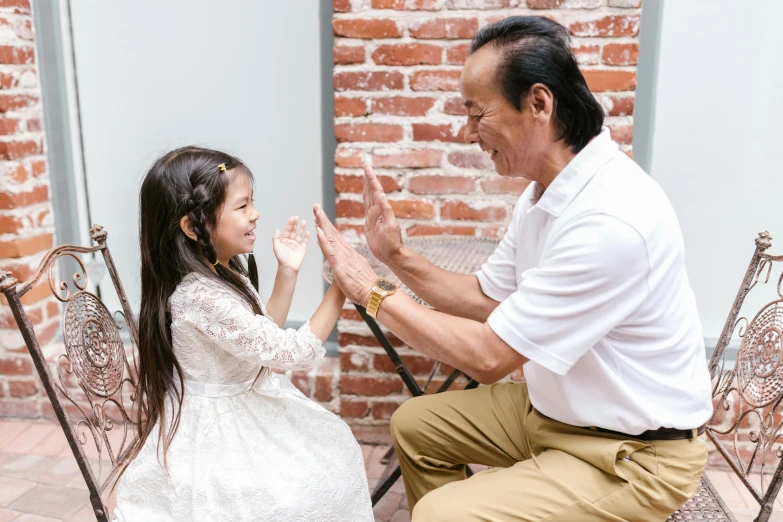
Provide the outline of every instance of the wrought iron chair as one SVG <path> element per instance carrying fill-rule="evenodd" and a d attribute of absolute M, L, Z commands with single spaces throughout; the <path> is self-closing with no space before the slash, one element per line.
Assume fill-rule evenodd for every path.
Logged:
<path fill-rule="evenodd" d="M 775 265 L 779 272 L 783 256 L 772 256 L 765 251 L 772 246 L 772 238 L 768 232 L 762 232 L 756 240 L 756 248 L 710 361 L 709 368 L 713 383 L 713 398 L 715 410 L 707 426 L 707 436 L 761 507 L 756 522 L 766 522 L 772 514 L 773 505 L 783 479 L 782 414 L 783 392 L 783 271 L 773 289 L 769 283 Z M 734 366 L 727 364 L 726 356 L 735 333 L 740 342 Z M 747 440 L 740 440 L 741 434 L 746 434 Z M 765 291 L 774 298 L 765 297 Z"/>
<path fill-rule="evenodd" d="M 6 297 L 52 406 L 88 488 L 90 500 L 98 522 L 108 522 L 108 512 L 103 496 L 109 490 L 135 442 L 133 425 L 136 419 L 125 403 L 133 400 L 136 388 L 137 367 L 135 349 L 138 339 L 138 329 L 106 242 L 107 233 L 97 224 L 91 230 L 91 237 L 97 245 L 90 247 L 63 245 L 50 250 L 43 259 L 34 275 L 27 281 L 19 283 L 7 272 L 0 273 L 0 289 Z M 21 298 L 38 284 L 45 273 L 48 277 L 50 291 L 64 306 L 62 317 L 62 331 L 65 351 L 56 358 L 53 369 L 45 358 L 32 325 L 21 303 Z M 87 291 L 88 277 L 84 262 L 77 254 L 99 253 L 100 251 L 123 309 L 112 314 L 97 296 Z M 58 261 L 64 258 L 74 259 L 80 270 L 72 276 L 73 290 L 67 282 L 55 283 Z M 97 451 L 97 470 L 93 469 L 86 450 L 90 437 Z M 119 335 L 126 323 L 132 343 L 128 351 Z M 111 465 L 104 474 L 104 463 Z M 132 352 L 130 362 L 126 351 Z"/>

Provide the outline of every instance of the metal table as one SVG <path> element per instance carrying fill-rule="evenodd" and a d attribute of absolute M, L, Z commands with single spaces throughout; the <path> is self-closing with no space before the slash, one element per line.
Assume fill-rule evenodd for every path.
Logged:
<path fill-rule="evenodd" d="M 453 272 L 471 274 L 476 272 L 497 247 L 498 239 L 484 238 L 440 236 L 411 238 L 405 241 L 409 248 L 425 257 L 437 266 Z M 441 366 L 440 362 L 436 362 L 423 386 L 419 386 L 408 368 L 384 334 L 376 321 L 366 313 L 364 307 L 355 304 L 357 310 L 387 354 L 394 365 L 397 372 L 412 395 L 416 397 L 425 393 Z M 372 494 L 372 504 L 375 505 L 385 494 L 402 474 L 392 447 L 382 459 L 388 465 Z M 390 269 L 374 257 L 365 244 L 357 248 L 358 252 L 368 260 L 375 273 L 394 282 L 400 290 L 424 306 L 431 307 L 404 285 Z M 435 393 L 446 391 L 463 372 L 454 369 Z M 330 284 L 333 280 L 331 269 L 327 261 L 323 268 L 323 277 Z M 466 375 L 468 382 L 464 389 L 470 389 L 478 386 L 478 382 Z M 469 477 L 472 473 L 469 467 L 466 471 Z"/>

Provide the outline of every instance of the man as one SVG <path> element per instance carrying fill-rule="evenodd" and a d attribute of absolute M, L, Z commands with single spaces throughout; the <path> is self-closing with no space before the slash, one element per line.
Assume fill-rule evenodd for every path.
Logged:
<path fill-rule="evenodd" d="M 707 457 L 702 431 L 712 409 L 701 327 L 684 265 L 683 240 L 676 216 L 661 188 L 621 151 L 602 127 L 603 112 L 591 94 L 571 52 L 567 29 L 543 17 L 511 17 L 482 28 L 473 40 L 459 86 L 469 114 L 464 138 L 489 153 L 499 175 L 533 180 L 518 202 L 507 232 L 496 251 L 476 275 L 455 274 L 437 268 L 402 244 L 397 222 L 378 181 L 368 168 L 365 174 L 366 237 L 371 249 L 400 279 L 438 311 L 425 309 L 376 278 L 368 264 L 344 242 L 319 207 L 315 207 L 318 240 L 346 297 L 376 313 L 379 320 L 408 345 L 491 386 L 411 399 L 392 417 L 392 432 L 414 521 L 501 521 L 664 520 L 695 493 Z M 523 364 L 526 383 L 492 384 Z M 494 467 L 465 481 L 465 463 L 485 464 Z"/>

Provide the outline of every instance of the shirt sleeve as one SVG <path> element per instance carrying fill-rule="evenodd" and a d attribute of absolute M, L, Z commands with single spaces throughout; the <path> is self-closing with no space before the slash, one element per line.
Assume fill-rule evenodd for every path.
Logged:
<path fill-rule="evenodd" d="M 325 349 L 320 340 L 310 330 L 309 321 L 297 330 L 292 328 L 286 329 L 281 328 L 271 319 L 263 315 L 256 315 L 235 293 L 219 284 L 196 280 L 182 297 L 186 297 L 188 313 L 183 314 L 182 318 L 229 353 L 238 358 L 282 370 L 310 369 L 325 355 Z"/>
<path fill-rule="evenodd" d="M 548 250 L 538 266 L 523 273 L 519 287 L 495 309 L 488 319 L 488 324 L 498 336 L 523 356 L 557 374 L 564 375 L 583 355 L 636 310 L 649 295 L 648 277 L 650 270 L 646 246 L 643 237 L 631 226 L 613 216 L 598 214 L 577 219 L 550 239 L 554 246 Z"/>
<path fill-rule="evenodd" d="M 494 252 L 475 274 L 478 279 L 482 292 L 487 296 L 496 301 L 501 302 L 517 290 L 516 275 L 516 257 L 519 225 L 518 220 L 522 211 L 520 202 L 515 207 L 513 215 L 508 228 L 503 238 Z"/>

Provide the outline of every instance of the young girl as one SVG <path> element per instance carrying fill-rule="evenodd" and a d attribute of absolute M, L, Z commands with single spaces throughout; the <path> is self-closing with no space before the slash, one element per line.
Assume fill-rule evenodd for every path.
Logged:
<path fill-rule="evenodd" d="M 336 322 L 345 298 L 333 284 L 312 318 L 298 330 L 283 328 L 309 235 L 292 217 L 281 237 L 276 231 L 272 244 L 279 265 L 272 294 L 265 305 L 258 296 L 255 263 L 250 255 L 247 270 L 240 259 L 253 251 L 258 214 L 253 205 L 253 179 L 249 170 L 236 158 L 214 150 L 191 147 L 171 151 L 156 162 L 143 181 L 140 195 L 142 288 L 139 328 L 139 369 L 138 408 L 138 444 L 117 488 L 116 522 L 238 521 L 374 521 L 361 451 L 346 423 L 302 395 L 286 378 L 269 369 L 308 369 L 323 359 L 323 343 Z"/>

